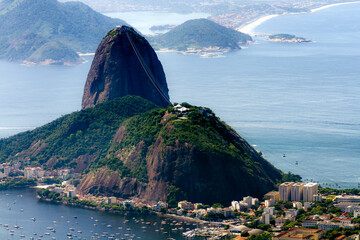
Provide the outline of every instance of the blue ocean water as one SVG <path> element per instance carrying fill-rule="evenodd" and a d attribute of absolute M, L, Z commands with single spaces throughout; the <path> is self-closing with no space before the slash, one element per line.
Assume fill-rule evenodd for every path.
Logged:
<path fill-rule="evenodd" d="M 290 171 L 301 175 L 305 179 L 346 187 L 357 187 L 360 175 L 360 117 L 359 77 L 360 73 L 360 18 L 359 14 L 360 4 L 350 4 L 326 9 L 310 14 L 288 15 L 276 17 L 259 26 L 255 32 L 268 33 L 289 33 L 312 39 L 314 43 L 298 44 L 291 44 L 267 42 L 264 38 L 256 38 L 256 43 L 246 46 L 240 51 L 227 53 L 225 58 L 201 58 L 197 56 L 186 56 L 174 53 L 158 53 L 166 73 L 172 102 L 187 102 L 212 108 L 221 119 L 230 125 L 272 163 L 285 172 Z M 80 109 L 82 93 L 90 63 L 72 67 L 23 66 L 13 63 L 0 62 L 0 137 L 5 137 L 25 129 L 40 126 L 64 114 Z M 143 18 L 151 27 L 151 19 Z"/>
<path fill-rule="evenodd" d="M 173 219 L 151 215 L 123 214 L 115 214 L 66 206 L 38 201 L 36 197 L 36 189 L 17 189 L 0 192 L 0 239 L 4 240 L 33 239 L 69 239 L 68 234 L 72 235 L 72 239 L 122 239 L 165 240 L 171 238 L 179 240 L 184 238 L 181 233 L 188 229 L 196 228 L 197 224 L 186 223 L 179 221 L 173 222 Z"/>

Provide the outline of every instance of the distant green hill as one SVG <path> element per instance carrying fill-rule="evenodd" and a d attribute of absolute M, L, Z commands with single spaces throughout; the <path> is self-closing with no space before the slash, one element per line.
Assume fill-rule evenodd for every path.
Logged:
<path fill-rule="evenodd" d="M 212 21 L 205 19 L 197 19 L 195 20 L 190 20 L 180 25 L 168 32 L 164 34 L 154 37 L 150 38 L 150 41 L 155 48 L 163 48 L 174 49 L 182 51 L 188 48 L 192 48 L 199 49 L 210 47 L 219 47 L 223 49 L 229 48 L 232 49 L 240 49 L 239 44 L 244 44 L 253 39 L 249 35 L 239 32 L 235 30 L 224 27 Z"/>
<path fill-rule="evenodd" d="M 59 62 L 66 62 L 75 63 L 79 61 L 79 57 L 75 52 L 94 52 L 102 38 L 108 31 L 118 25 L 126 23 L 119 19 L 113 19 L 96 12 L 86 5 L 79 2 L 71 2 L 61 3 L 55 0 L 4 0 L 0 2 L 0 58 L 13 61 L 26 61 L 41 62 L 49 58 Z"/>

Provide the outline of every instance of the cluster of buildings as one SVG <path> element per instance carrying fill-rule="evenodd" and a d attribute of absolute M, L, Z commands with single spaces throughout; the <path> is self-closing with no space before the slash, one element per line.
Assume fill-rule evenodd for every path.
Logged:
<path fill-rule="evenodd" d="M 349 217 L 350 213 L 346 212 L 344 213 L 338 217 L 336 217 L 330 218 L 330 216 L 325 214 L 320 216 L 318 215 L 314 215 L 310 217 L 302 222 L 302 226 L 306 228 L 315 228 L 324 230 L 341 228 L 348 229 L 354 229 L 356 225 L 352 223 L 354 218 L 354 217 Z M 360 210 L 358 213 L 354 213 L 354 216 L 356 215 L 356 216 L 360 215 Z"/>
<path fill-rule="evenodd" d="M 219 227 L 212 229 L 206 228 L 185 233 L 194 236 L 202 231 L 204 235 L 209 233 L 221 236 L 227 233 L 240 235 L 242 231 L 247 231 L 250 235 L 262 233 L 263 230 L 246 227 L 253 221 L 259 221 L 259 224 L 267 224 L 271 225 L 272 230 L 279 233 L 272 239 L 279 240 L 290 240 L 311 239 L 318 240 L 325 234 L 326 230 L 340 228 L 353 229 L 359 226 L 359 224 L 354 224 L 352 220 L 360 215 L 360 196 L 338 196 L 334 201 L 334 206 L 342 209 L 345 213 L 335 218 L 331 214 L 313 215 L 302 222 L 302 228 L 293 228 L 285 232 L 281 232 L 282 227 L 287 220 L 295 221 L 300 209 L 306 210 L 315 206 L 315 202 L 323 199 L 318 193 L 318 183 L 299 183 L 287 182 L 280 185 L 279 191 L 270 192 L 264 196 L 265 201 L 261 202 L 256 198 L 249 196 L 245 197 L 240 201 L 232 201 L 231 206 L 215 208 L 206 206 L 201 203 L 192 203 L 188 201 L 180 201 L 176 209 L 169 209 L 169 212 L 194 218 L 200 218 L 210 214 L 217 214 L 220 218 L 225 217 L 217 224 L 230 225 L 229 231 Z M 99 204 L 96 208 L 103 208 L 102 204 L 115 204 L 119 206 L 130 207 L 141 207 L 145 206 L 159 213 L 162 208 L 168 208 L 167 204 L 163 202 L 159 202 L 151 205 L 134 200 L 126 200 L 114 197 L 106 197 L 94 196 L 90 194 L 84 195 L 77 193 L 74 186 L 64 182 L 65 186 L 50 186 L 47 190 L 58 192 L 63 196 L 72 197 L 76 197 L 80 200 L 85 200 Z M 280 217 L 275 206 L 279 202 L 288 206 L 282 209 L 283 214 Z M 33 169 L 34 171 L 26 174 L 36 174 L 37 169 Z M 259 210 L 263 210 L 263 212 L 258 215 Z M 351 211 L 354 216 L 349 216 Z M 253 216 L 250 218 L 244 215 Z"/>
<path fill-rule="evenodd" d="M 234 210 L 239 210 L 239 211 L 243 210 L 247 210 L 251 209 L 252 206 L 258 207 L 259 205 L 259 200 L 258 198 L 254 198 L 250 196 L 246 196 L 248 197 L 243 197 L 243 200 L 241 201 L 232 201 L 231 206 L 233 209 Z"/>
<path fill-rule="evenodd" d="M 312 183 L 314 182 L 307 183 L 299 182 L 293 183 L 295 182 L 286 182 L 279 185 L 279 200 L 282 201 L 302 201 L 306 202 L 317 201 L 321 201 L 321 197 L 318 193 L 318 183 Z"/>
<path fill-rule="evenodd" d="M 44 170 L 43 168 L 39 167 L 33 167 L 29 166 L 30 162 L 13 161 L 12 163 L 6 163 L 0 164 L 0 179 L 7 178 L 11 177 L 13 175 L 18 176 L 22 176 L 26 178 L 31 178 L 35 179 L 40 180 L 47 177 L 56 177 L 62 179 L 66 179 L 70 178 L 75 177 L 76 174 L 73 174 L 70 169 L 62 169 L 54 170 L 48 171 L 50 170 Z"/>
<path fill-rule="evenodd" d="M 68 182 L 63 182 L 63 185 L 59 186 L 54 184 L 46 187 L 47 190 L 59 193 L 62 197 L 76 197 L 80 200 L 89 201 L 99 205 L 104 204 L 110 204 L 108 205 L 116 204 L 121 207 L 129 208 L 132 207 L 138 207 L 140 208 L 144 206 L 150 208 L 155 211 L 159 212 L 162 208 L 166 208 L 168 207 L 167 203 L 160 201 L 156 203 L 151 205 L 133 200 L 125 199 L 118 198 L 114 196 L 109 197 L 101 196 L 96 196 L 89 194 L 84 195 L 76 191 L 76 187 Z"/>
<path fill-rule="evenodd" d="M 335 200 L 334 205 L 335 207 L 339 207 L 343 212 L 353 212 L 354 210 L 354 215 L 360 211 L 360 196 L 338 196 Z"/>
<path fill-rule="evenodd" d="M 75 186 L 70 184 L 66 184 L 66 181 L 65 184 L 60 187 L 56 185 L 52 185 L 47 187 L 46 189 L 50 191 L 59 193 L 61 196 L 72 197 L 76 197 L 77 195 L 76 188 Z"/>
<path fill-rule="evenodd" d="M 225 218 L 231 216 L 233 212 L 233 209 L 229 208 L 218 208 L 210 207 L 203 209 L 205 208 L 199 208 L 199 206 L 203 206 L 203 204 L 199 203 L 193 203 L 186 201 L 180 201 L 182 202 L 178 202 L 178 206 L 177 215 L 182 215 L 185 210 L 188 216 L 189 216 L 193 215 L 199 218 L 204 216 L 210 213 L 218 214 L 222 214 Z"/>

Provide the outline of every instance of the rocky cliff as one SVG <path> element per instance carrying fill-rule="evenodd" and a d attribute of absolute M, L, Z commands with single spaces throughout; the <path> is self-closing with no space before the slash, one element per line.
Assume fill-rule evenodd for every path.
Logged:
<path fill-rule="evenodd" d="M 99 160 L 90 173 L 84 176 L 78 187 L 79 192 L 85 193 L 103 193 L 120 197 L 137 197 L 149 201 L 166 200 L 170 193 L 170 189 L 175 189 L 180 200 L 187 199 L 194 202 L 211 203 L 219 202 L 228 204 L 232 200 L 248 195 L 261 197 L 265 193 L 275 188 L 275 182 L 281 178 L 281 173 L 261 156 L 242 138 L 232 129 L 217 118 L 211 110 L 204 108 L 191 106 L 186 113 L 182 113 L 172 107 L 166 109 L 154 110 L 131 118 L 119 127 L 105 158 Z"/>
<path fill-rule="evenodd" d="M 130 95 L 137 95 L 163 107 L 169 105 L 169 100 L 168 89 L 163 68 L 153 49 L 144 37 L 140 36 L 135 30 L 129 27 L 123 26 L 116 28 L 109 32 L 99 45 L 92 63 L 85 86 L 82 103 L 82 109 L 95 106 L 96 104 L 108 101 L 115 98 Z"/>

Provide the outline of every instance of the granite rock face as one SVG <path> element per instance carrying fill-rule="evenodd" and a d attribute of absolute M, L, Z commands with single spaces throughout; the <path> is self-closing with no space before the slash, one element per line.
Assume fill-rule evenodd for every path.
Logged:
<path fill-rule="evenodd" d="M 166 107 L 170 104 L 167 84 L 165 74 L 162 66 L 155 52 L 146 39 L 138 34 L 134 29 L 126 26 L 116 28 L 109 32 L 100 44 L 97 50 L 85 85 L 82 103 L 82 109 L 92 107 L 99 103 L 105 102 L 115 98 L 130 95 L 136 95 L 146 99 L 162 107 Z"/>

